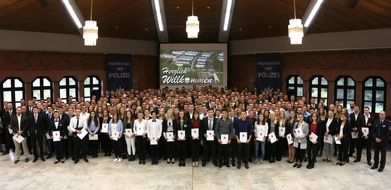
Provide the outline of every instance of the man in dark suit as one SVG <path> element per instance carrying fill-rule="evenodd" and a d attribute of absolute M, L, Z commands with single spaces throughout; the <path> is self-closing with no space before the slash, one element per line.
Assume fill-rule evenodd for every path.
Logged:
<path fill-rule="evenodd" d="M 62 140 L 63 147 L 65 158 L 66 159 L 68 159 L 70 154 L 72 157 L 72 146 L 69 146 L 69 144 L 73 145 L 73 142 L 69 136 L 69 132 L 67 127 L 69 126 L 70 119 L 69 115 L 64 113 L 64 110 L 62 106 L 60 106 L 58 107 L 59 119 L 63 122 L 63 126 L 65 126 L 65 127 L 64 131 L 65 133 Z M 73 112 L 72 113 L 73 115 Z"/>
<path fill-rule="evenodd" d="M 194 112 L 194 105 L 193 104 L 189 104 L 188 107 L 189 108 L 188 111 L 185 112 L 185 117 L 189 119 L 190 120 L 194 119 L 193 118 Z"/>
<path fill-rule="evenodd" d="M 29 161 L 29 154 L 26 137 L 27 137 L 27 131 L 29 123 L 28 118 L 27 116 L 23 115 L 22 116 L 22 111 L 20 107 L 19 106 L 16 110 L 16 115 L 11 116 L 11 128 L 13 131 L 13 135 L 20 136 L 21 136 L 26 139 L 24 139 L 21 143 L 18 143 L 14 138 L 13 140 L 15 147 L 15 157 L 14 164 L 18 164 L 21 154 L 21 150 L 20 144 L 22 144 L 25 159 L 25 163 Z"/>
<path fill-rule="evenodd" d="M 373 169 L 377 169 L 379 165 L 379 151 L 381 154 L 380 166 L 378 170 L 380 172 L 382 172 L 383 171 L 386 163 L 386 154 L 387 144 L 389 132 L 389 127 L 391 126 L 391 122 L 390 121 L 385 119 L 386 115 L 385 111 L 381 111 L 379 114 L 379 119 L 375 120 L 372 132 L 372 136 L 374 139 L 374 151 L 375 149 L 374 156 L 374 165 L 370 168 Z"/>
<path fill-rule="evenodd" d="M 53 141 L 54 146 L 56 154 L 56 162 L 55 160 L 54 164 L 60 163 L 58 162 L 64 163 L 64 156 L 62 140 L 65 133 L 64 132 L 64 128 L 63 121 L 59 119 L 59 114 L 56 110 L 53 115 L 53 120 L 50 121 L 49 126 L 49 132 L 50 136 Z M 60 141 L 56 141 L 55 139 L 57 135 L 61 136 L 59 137 Z M 58 132 L 59 132 L 59 134 L 55 133 Z"/>
<path fill-rule="evenodd" d="M 46 121 L 46 128 L 47 132 L 49 128 L 49 125 L 53 119 L 53 107 L 50 105 L 47 106 Z M 47 147 L 47 159 L 50 159 L 52 157 L 53 149 L 53 140 L 51 139 L 46 139 Z"/>
<path fill-rule="evenodd" d="M 33 163 L 35 163 L 38 159 L 40 157 L 42 161 L 45 161 L 44 157 L 43 140 L 43 136 L 46 132 L 45 123 L 45 119 L 43 115 L 39 114 L 39 110 L 37 106 L 33 107 L 33 111 L 29 118 L 29 122 L 30 124 L 28 130 L 30 135 L 32 148 L 33 150 L 34 158 Z M 40 155 L 38 155 L 37 146 L 37 141 L 38 143 L 39 151 Z"/>
<path fill-rule="evenodd" d="M 11 117 L 14 115 L 16 115 L 16 111 L 13 108 L 13 104 L 11 103 L 7 103 L 6 107 L 7 109 L 5 112 L 3 122 L 3 126 L 5 131 L 6 143 L 5 141 L 6 148 L 6 152 L 2 155 L 8 154 L 10 149 L 15 149 L 13 142 L 12 137 L 13 134 L 10 133 L 8 129 L 12 128 L 11 127 Z"/>
<path fill-rule="evenodd" d="M 363 147 L 367 148 L 366 149 L 367 160 L 367 164 L 370 166 L 372 165 L 371 160 L 371 145 L 372 139 L 371 135 L 372 127 L 374 122 L 374 118 L 370 115 L 369 107 L 365 106 L 367 107 L 364 107 L 364 113 L 358 120 L 358 122 L 357 129 L 359 133 L 359 137 L 357 141 L 357 155 L 356 160 L 352 161 L 355 162 L 360 162 Z M 363 131 L 363 127 L 368 133 L 369 134 L 364 134 Z"/>
<path fill-rule="evenodd" d="M 359 118 L 362 117 L 362 113 L 359 112 L 359 107 L 356 105 L 355 104 L 353 113 L 349 114 L 349 120 L 352 128 L 352 132 L 357 133 L 361 132 L 360 131 L 359 128 L 361 128 L 357 125 L 359 125 Z M 357 144 L 358 138 L 354 138 L 352 137 L 351 139 L 349 152 L 349 156 L 353 156 L 354 151 L 355 153 L 355 147 L 357 150 Z"/>
<path fill-rule="evenodd" d="M 216 158 L 216 139 L 213 134 L 213 141 L 208 141 L 207 138 L 207 131 L 210 130 L 215 130 L 215 128 L 217 120 L 213 115 L 214 115 L 213 109 L 209 108 L 207 112 L 208 113 L 208 117 L 202 119 L 201 123 L 200 124 L 200 137 L 202 134 L 203 144 L 203 153 L 202 166 L 205 167 L 206 163 L 207 162 L 211 159 L 213 159 L 213 162 L 216 167 L 218 166 Z"/>

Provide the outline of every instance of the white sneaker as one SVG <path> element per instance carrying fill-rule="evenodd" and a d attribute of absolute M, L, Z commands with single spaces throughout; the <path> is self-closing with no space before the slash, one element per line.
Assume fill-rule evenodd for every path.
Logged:
<path fill-rule="evenodd" d="M 116 158 L 115 157 L 114 162 L 117 162 L 118 160 L 118 158 Z"/>
<path fill-rule="evenodd" d="M 257 159 L 255 159 L 254 164 L 258 164 L 259 162 L 259 160 Z"/>
<path fill-rule="evenodd" d="M 120 158 L 119 157 L 118 162 L 121 162 L 123 160 Z"/>

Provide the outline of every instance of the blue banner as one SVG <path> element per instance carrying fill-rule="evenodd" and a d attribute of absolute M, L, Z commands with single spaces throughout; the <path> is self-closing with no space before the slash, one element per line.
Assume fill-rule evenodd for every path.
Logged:
<path fill-rule="evenodd" d="M 126 90 L 130 90 L 132 87 L 131 65 L 131 55 L 119 54 L 107 54 L 106 56 L 107 70 L 108 81 L 107 82 L 108 90 L 114 90 L 118 89 L 123 88 Z"/>
<path fill-rule="evenodd" d="M 258 92 L 264 91 L 266 89 L 281 89 L 280 67 L 282 60 L 282 54 L 280 53 L 270 53 L 268 54 L 257 54 L 256 56 L 257 68 L 257 86 Z"/>

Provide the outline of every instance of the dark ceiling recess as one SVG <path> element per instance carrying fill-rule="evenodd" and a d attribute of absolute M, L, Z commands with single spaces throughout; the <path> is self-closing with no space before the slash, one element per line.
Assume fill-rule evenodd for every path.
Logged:
<path fill-rule="evenodd" d="M 42 7 L 46 7 L 48 5 L 47 0 L 38 0 Z"/>
<path fill-rule="evenodd" d="M 349 0 L 347 3 L 347 7 L 353 9 L 354 9 L 357 4 L 359 0 Z"/>

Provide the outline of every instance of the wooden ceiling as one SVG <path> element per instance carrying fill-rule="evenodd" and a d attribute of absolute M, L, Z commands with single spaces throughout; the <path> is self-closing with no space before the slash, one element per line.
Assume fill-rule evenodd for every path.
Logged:
<path fill-rule="evenodd" d="M 361 30 L 391 28 L 391 0 L 325 0 L 320 11 L 308 30 L 307 34 Z M 100 37 L 107 37 L 154 41 L 159 41 L 158 37 L 153 12 L 151 0 L 94 0 L 93 17 L 98 23 Z M 78 30 L 60 0 L 0 0 L 0 29 L 5 30 L 33 31 L 38 32 L 70 34 L 79 34 Z M 236 40 L 282 36 L 287 36 L 287 27 L 289 19 L 293 18 L 293 0 L 236 0 L 230 32 L 229 41 Z M 218 42 L 223 0 L 194 0 L 194 15 L 198 15 L 200 22 L 200 29 L 199 38 L 192 40 L 188 39 L 185 30 L 186 17 L 191 15 L 191 0 L 165 0 L 164 5 L 169 41 L 174 43 L 201 42 Z M 75 0 L 85 18 L 88 19 L 90 15 L 90 0 Z M 297 17 L 301 19 L 311 0 L 296 0 Z"/>

